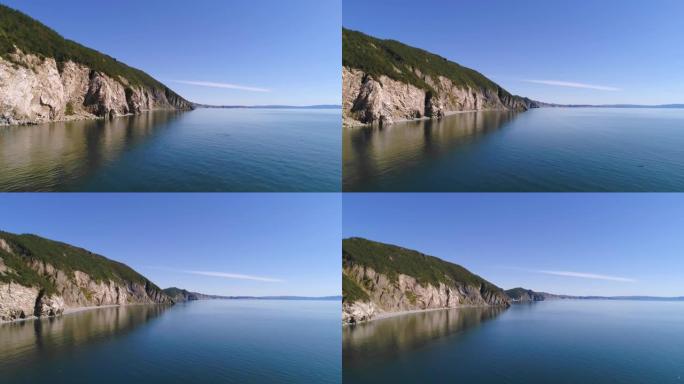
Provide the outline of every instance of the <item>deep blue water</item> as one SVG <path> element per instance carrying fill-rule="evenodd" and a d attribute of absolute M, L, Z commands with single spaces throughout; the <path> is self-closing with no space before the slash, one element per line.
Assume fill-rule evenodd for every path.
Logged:
<path fill-rule="evenodd" d="M 406 315 L 348 327 L 343 330 L 343 379 L 344 383 L 487 383 L 521 384 L 572 383 L 611 383 L 630 384 L 643 383 L 676 384 L 684 382 L 684 302 L 606 301 L 563 300 L 514 305 L 506 310 L 467 308 Z"/>
<path fill-rule="evenodd" d="M 520 113 L 493 111 L 457 114 L 438 120 L 399 123 L 383 128 L 344 128 L 343 133 L 343 190 L 348 191 L 647 191 L 684 191 L 684 109 L 543 108 Z"/>
<path fill-rule="evenodd" d="M 0 324 L 0 382 L 5 383 L 278 383 L 341 383 L 341 362 L 340 301 L 215 300 L 190 302 L 166 308 L 159 306 L 132 306 L 117 308 L 105 308 L 66 315 L 55 319 L 6 324 Z"/>
<path fill-rule="evenodd" d="M 341 187 L 341 110 L 261 109 L 198 109 L 190 112 L 152 112 L 137 116 L 116 118 L 112 120 L 98 120 L 54 123 L 35 126 L 18 126 L 0 127 L 0 191 L 240 191 L 339 191 Z"/>

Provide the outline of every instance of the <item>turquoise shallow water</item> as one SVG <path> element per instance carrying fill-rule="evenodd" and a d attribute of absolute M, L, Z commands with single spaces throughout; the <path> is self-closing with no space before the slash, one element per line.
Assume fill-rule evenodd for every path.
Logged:
<path fill-rule="evenodd" d="M 7 383 L 250 383 L 341 383 L 341 362 L 340 301 L 326 301 L 216 300 L 191 302 L 166 308 L 161 306 L 134 306 L 119 308 L 105 308 L 68 315 L 53 319 L 0 325 L 0 382 Z"/>
<path fill-rule="evenodd" d="M 343 133 L 343 190 L 348 191 L 647 191 L 684 191 L 684 109 L 541 108 L 521 113 L 489 111 L 458 114 L 440 120 L 399 123 L 383 128 L 344 128 Z"/>
<path fill-rule="evenodd" d="M 0 191 L 249 191 L 339 191 L 341 187 L 341 115 L 339 110 L 257 109 L 199 109 L 189 112 L 154 112 L 132 117 L 26 126 L 0 127 Z"/>
<path fill-rule="evenodd" d="M 403 383 L 429 382 L 434 383 L 504 383 L 508 384 L 577 383 L 681 383 L 684 379 L 684 302 L 604 301 L 586 301 L 564 300 L 515 305 L 506 310 L 468 308 L 457 310 L 436 311 L 396 317 L 343 328 L 343 383 L 376 383 L 380 382 Z"/>

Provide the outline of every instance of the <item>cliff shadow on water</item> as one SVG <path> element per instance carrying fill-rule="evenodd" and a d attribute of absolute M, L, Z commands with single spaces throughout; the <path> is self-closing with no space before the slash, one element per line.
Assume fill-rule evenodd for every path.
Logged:
<path fill-rule="evenodd" d="M 396 123 L 386 126 L 344 127 L 343 132 L 343 187 L 345 191 L 356 191 L 380 189 L 385 179 L 396 181 L 406 174 L 410 174 L 434 161 L 460 151 L 467 151 L 469 147 L 484 139 L 489 135 L 502 131 L 512 121 L 519 116 L 520 112 L 492 110 L 484 111 L 456 113 L 439 119 L 426 119 Z"/>
<path fill-rule="evenodd" d="M 123 154 L 161 134 L 186 112 L 172 111 L 154 111 L 132 116 L 117 117 L 111 119 L 83 120 L 49 123 L 27 126 L 0 126 L 0 188 L 4 191 L 67 191 L 79 189 L 82 183 L 102 168 L 115 161 Z"/>
<path fill-rule="evenodd" d="M 161 315 L 170 306 L 150 304 L 151 305 L 136 305 L 91 309 L 56 317 L 37 319 L 10 323 L 0 324 L 0 371 L 7 374 L 11 374 L 11 370 L 21 371 L 31 365 L 68 355 L 72 351 L 80 350 L 90 344 L 94 344 L 123 335 L 136 329 Z"/>
<path fill-rule="evenodd" d="M 374 364 L 382 360 L 391 360 L 443 338 L 457 335 L 466 332 L 479 326 L 483 323 L 496 317 L 506 311 L 506 307 L 464 307 L 455 309 L 443 309 L 407 314 L 355 324 L 351 324 L 343 327 L 343 364 L 345 368 L 362 368 L 367 364 Z"/>

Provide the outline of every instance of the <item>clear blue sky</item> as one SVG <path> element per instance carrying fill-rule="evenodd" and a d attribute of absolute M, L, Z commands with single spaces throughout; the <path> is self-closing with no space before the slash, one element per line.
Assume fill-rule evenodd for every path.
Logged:
<path fill-rule="evenodd" d="M 542 101 L 561 103 L 639 103 L 643 104 L 684 103 L 684 21 L 684 2 L 679 0 L 604 0 L 600 1 L 534 0 L 517 1 L 503 0 L 461 1 L 434 0 L 343 0 L 343 26 L 383 38 L 391 38 L 438 54 L 481 72 L 511 92 Z"/>
<path fill-rule="evenodd" d="M 582 295 L 639 295 L 684 296 L 684 235 L 684 195 L 680 194 L 455 194 L 424 194 L 345 194 L 343 198 L 343 233 L 345 237 L 358 236 L 411 248 L 461 265 L 503 288 L 523 287 L 552 293 Z"/>
<path fill-rule="evenodd" d="M 4 4 L 22 11 L 47 25 L 66 37 L 110 55 L 155 77 L 191 101 L 216 104 L 284 104 L 297 105 L 320 104 L 339 104 L 341 99 L 341 0 L 231 0 L 227 1 L 209 0 L 127 0 L 105 1 L 79 0 L 0 0 Z M 217 88 L 221 83 L 268 90 L 264 91 L 243 89 Z M 212 87 L 179 83 L 175 81 L 214 83 Z"/>
<path fill-rule="evenodd" d="M 175 286 L 204 293 L 230 295 L 299 295 L 314 296 L 337 295 L 341 292 L 340 238 L 341 234 L 341 198 L 339 194 L 237 194 L 56 194 L 5 194 L 0 194 L 0 230 L 16 233 L 32 233 L 85 248 L 131 266 L 161 287 Z M 226 274 L 247 275 L 247 279 L 232 278 Z"/>

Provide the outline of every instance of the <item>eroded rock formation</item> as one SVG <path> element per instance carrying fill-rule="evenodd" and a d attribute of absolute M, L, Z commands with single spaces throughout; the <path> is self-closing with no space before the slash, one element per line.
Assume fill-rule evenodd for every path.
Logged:
<path fill-rule="evenodd" d="M 17 51 L 5 58 L 0 57 L 0 124 L 33 124 L 51 121 L 80 119 L 118 116 L 162 109 L 171 109 L 188 110 L 193 108 L 192 104 L 168 89 L 134 84 L 122 77 L 114 79 L 103 73 L 92 70 L 86 66 L 70 61 L 58 64 L 53 58 L 43 58 Z"/>

